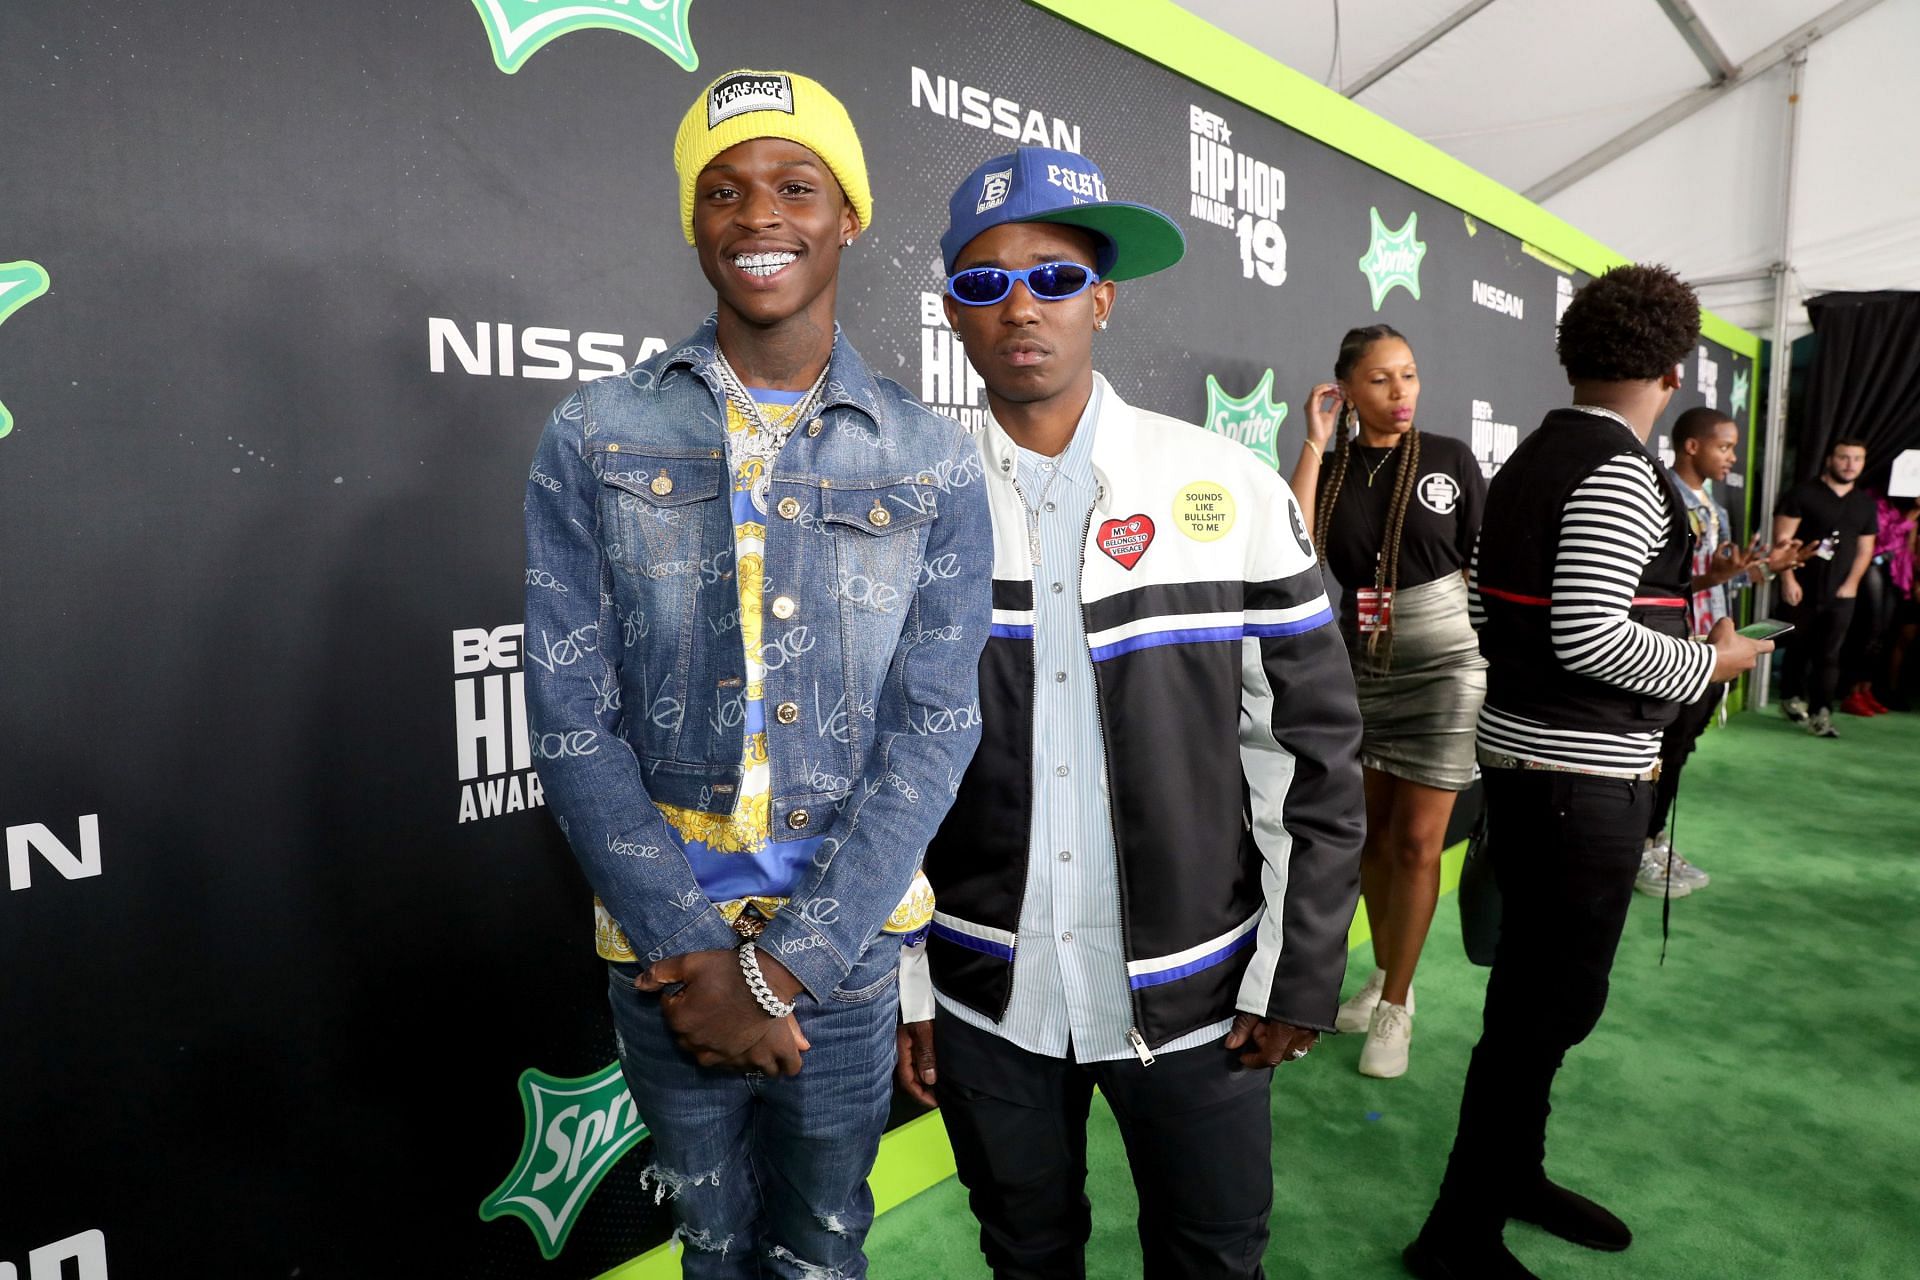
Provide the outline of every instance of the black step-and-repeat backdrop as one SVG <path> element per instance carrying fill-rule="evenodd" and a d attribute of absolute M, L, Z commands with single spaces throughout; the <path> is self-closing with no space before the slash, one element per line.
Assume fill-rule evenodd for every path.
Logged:
<path fill-rule="evenodd" d="M 800 68 L 841 94 L 863 133 L 878 198 L 875 225 L 846 258 L 841 320 L 869 361 L 939 408 L 977 423 L 985 402 L 938 310 L 938 242 L 949 187 L 984 158 L 1028 141 L 1082 149 L 1104 167 L 1113 192 L 1177 214 L 1191 249 L 1173 272 L 1124 286 L 1098 362 L 1127 399 L 1212 426 L 1290 468 L 1301 438 L 1300 396 L 1326 375 L 1344 329 L 1384 319 L 1408 333 L 1423 369 L 1422 428 L 1467 438 L 1489 473 L 1565 390 L 1551 351 L 1556 315 L 1580 280 L 1504 232 L 1018 0 L 594 0 L 443 0 L 117 5 L 11 0 L 0 17 L 0 742 L 7 892 L 0 896 L 0 1276 L 594 1277 L 665 1238 L 665 1213 L 639 1185 L 646 1127 L 618 1083 L 586 888 L 543 808 L 525 737 L 522 670 L 557 657 L 518 626 L 525 579 L 520 519 L 529 461 L 546 410 L 580 379 L 613 372 L 690 332 L 712 303 L 679 227 L 669 142 L 681 113 L 710 76 L 735 66 Z M 1745 412 L 1750 363 L 1703 343 L 1683 398 Z"/>

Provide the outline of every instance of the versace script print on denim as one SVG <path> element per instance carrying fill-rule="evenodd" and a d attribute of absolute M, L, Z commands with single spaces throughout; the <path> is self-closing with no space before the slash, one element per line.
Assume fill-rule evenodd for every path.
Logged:
<path fill-rule="evenodd" d="M 722 815 L 655 801 L 714 906 L 731 923 L 750 909 L 769 920 L 787 900 L 783 892 L 820 848 L 824 836 L 773 845 L 768 814 L 770 794 L 764 697 L 765 666 L 761 659 L 767 492 L 781 442 L 758 434 L 737 405 L 727 403 L 727 454 L 731 476 L 729 499 L 734 538 L 730 575 L 737 583 L 738 608 L 730 620 L 722 618 L 722 634 L 733 633 L 741 641 L 746 668 L 745 685 L 736 697 L 720 704 L 714 728 L 738 723 L 745 733 L 741 783 L 734 811 Z M 932 892 L 918 871 L 913 886 L 884 926 L 888 932 L 908 933 L 924 927 L 932 917 Z M 596 896 L 596 943 L 602 959 L 634 961 L 630 943 Z M 779 424 L 799 407 L 806 393 L 748 388 L 767 420 Z"/>
<path fill-rule="evenodd" d="M 990 624 L 991 538 L 979 451 L 955 424 L 924 409 L 836 340 L 820 410 L 786 440 L 767 483 L 760 615 L 769 850 L 817 841 L 813 852 L 755 888 L 786 900 L 760 941 L 818 999 L 833 992 L 901 902 L 978 742 L 977 661 Z M 747 688 L 745 640 L 735 631 L 741 606 L 724 410 L 710 319 L 695 336 L 624 375 L 586 384 L 551 414 L 534 465 L 544 478 L 527 486 L 528 566 L 568 585 L 568 592 L 527 591 L 528 725 L 549 804 L 598 896 L 642 963 L 738 941 L 716 903 L 745 895 L 710 878 L 686 851 L 661 807 L 711 816 L 737 814 L 746 781 L 747 723 L 729 709 Z"/>

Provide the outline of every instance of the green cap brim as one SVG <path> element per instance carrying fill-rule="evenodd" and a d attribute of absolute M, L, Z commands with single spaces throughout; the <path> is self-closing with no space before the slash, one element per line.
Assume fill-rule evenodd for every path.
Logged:
<path fill-rule="evenodd" d="M 1079 226 L 1105 238 L 1113 245 L 1117 256 L 1103 278 L 1116 281 L 1139 278 L 1175 265 L 1185 254 L 1185 237 L 1177 224 L 1161 212 L 1143 205 L 1121 202 L 1109 202 L 1073 206 L 1023 220 Z"/>

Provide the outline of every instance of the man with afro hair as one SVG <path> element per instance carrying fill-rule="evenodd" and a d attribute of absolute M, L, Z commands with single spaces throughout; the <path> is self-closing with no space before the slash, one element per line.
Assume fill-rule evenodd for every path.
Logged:
<path fill-rule="evenodd" d="M 1698 337 L 1699 308 L 1692 290 L 1663 267 L 1631 265 L 1615 268 L 1578 291 L 1562 318 L 1557 348 L 1575 403 L 1550 412 L 1493 479 L 1470 572 L 1470 612 L 1489 666 L 1487 696 L 1476 726 L 1489 823 L 1488 850 L 1503 901 L 1500 939 L 1487 990 L 1483 1033 L 1470 1062 L 1455 1144 L 1436 1203 L 1420 1235 L 1403 1256 L 1410 1271 L 1426 1280 L 1523 1280 L 1534 1275 L 1502 1243 L 1504 1223 L 1517 1218 L 1584 1247 L 1615 1251 L 1632 1242 L 1628 1227 L 1602 1206 L 1549 1180 L 1543 1166 L 1551 1084 L 1565 1054 L 1592 1032 L 1605 1006 L 1611 965 L 1633 891 L 1653 802 L 1663 729 L 1710 685 L 1748 670 L 1771 643 L 1748 640 L 1724 618 L 1699 642 L 1689 637 L 1688 606 L 1692 544 L 1682 493 L 1645 441 L 1681 380 L 1679 367 Z"/>

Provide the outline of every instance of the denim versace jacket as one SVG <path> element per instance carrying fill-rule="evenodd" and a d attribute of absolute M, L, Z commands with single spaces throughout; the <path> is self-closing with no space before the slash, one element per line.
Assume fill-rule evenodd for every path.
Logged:
<path fill-rule="evenodd" d="M 822 1000 L 845 976 L 905 892 L 980 740 L 976 670 L 991 622 L 992 533 L 979 450 L 955 423 L 924 408 L 896 383 L 874 376 L 845 338 L 836 338 L 821 409 L 787 439 L 769 482 L 762 645 L 773 842 L 827 836 L 759 942 Z M 744 728 L 726 709 L 742 696 L 745 661 L 738 619 L 722 392 L 711 316 L 694 336 L 626 373 L 585 384 L 551 413 L 527 487 L 526 689 L 531 745 L 548 803 L 594 889 L 645 961 L 739 942 L 710 901 L 653 802 L 730 814 L 739 793 Z"/>

